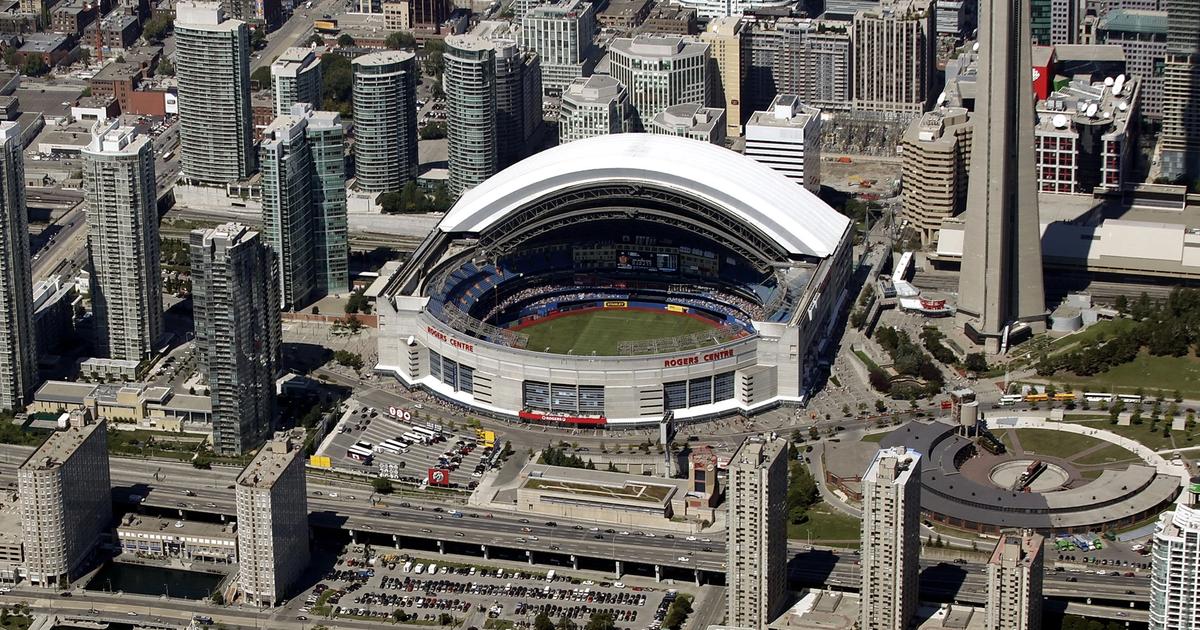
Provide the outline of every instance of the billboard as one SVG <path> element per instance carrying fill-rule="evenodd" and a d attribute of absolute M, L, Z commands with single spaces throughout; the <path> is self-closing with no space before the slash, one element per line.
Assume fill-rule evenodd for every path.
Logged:
<path fill-rule="evenodd" d="M 332 468 L 331 458 L 329 456 L 313 455 L 310 456 L 309 465 L 315 467 L 327 469 Z"/>
<path fill-rule="evenodd" d="M 495 443 L 496 434 L 492 431 L 481 429 L 476 429 L 475 433 L 478 441 L 485 447 L 493 447 Z"/>
<path fill-rule="evenodd" d="M 625 270 L 639 270 L 673 272 L 678 269 L 678 255 L 673 253 L 650 253 L 633 250 L 619 250 L 617 258 L 617 268 Z"/>
<path fill-rule="evenodd" d="M 435 486 L 450 486 L 450 472 L 448 469 L 440 468 L 428 468 L 428 485 Z"/>

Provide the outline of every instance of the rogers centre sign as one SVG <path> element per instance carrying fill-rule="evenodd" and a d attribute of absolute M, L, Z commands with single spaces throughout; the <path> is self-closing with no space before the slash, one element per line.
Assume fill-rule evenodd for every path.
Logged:
<path fill-rule="evenodd" d="M 707 353 L 700 355 L 695 355 L 688 357 L 673 358 L 664 360 L 664 367 L 679 367 L 695 365 L 734 357 L 734 349 L 723 349 L 716 351 Z"/>
<path fill-rule="evenodd" d="M 441 331 L 431 326 L 427 326 L 427 333 L 436 338 L 456 348 L 474 353 L 473 344 L 464 342 L 452 337 Z"/>

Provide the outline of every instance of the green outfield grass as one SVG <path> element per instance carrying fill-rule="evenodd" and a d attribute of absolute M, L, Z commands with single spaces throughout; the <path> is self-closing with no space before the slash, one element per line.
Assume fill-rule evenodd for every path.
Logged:
<path fill-rule="evenodd" d="M 619 342 L 664 338 L 690 334 L 714 327 L 695 318 L 663 311 L 659 312 L 617 309 L 587 311 L 579 314 L 562 316 L 551 320 L 531 325 L 519 331 L 530 336 L 526 349 L 562 354 L 587 355 L 616 355 Z"/>

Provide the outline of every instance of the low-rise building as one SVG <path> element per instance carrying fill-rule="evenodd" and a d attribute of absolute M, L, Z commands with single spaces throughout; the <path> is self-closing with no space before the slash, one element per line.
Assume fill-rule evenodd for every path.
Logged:
<path fill-rule="evenodd" d="M 518 509 L 527 513 L 599 521 L 635 527 L 669 527 L 673 517 L 712 521 L 712 509 L 702 505 L 689 506 L 689 480 L 562 467 L 530 463 L 522 469 L 517 494 Z"/>
<path fill-rule="evenodd" d="M 90 412 L 92 417 L 108 419 L 114 422 L 135 424 L 142 428 L 170 431 L 179 431 L 184 429 L 201 430 L 211 427 L 211 402 L 208 396 L 175 393 L 170 388 L 137 383 L 123 385 L 86 383 L 65 381 L 46 381 L 35 393 L 33 402 L 29 408 L 30 412 L 59 413 L 80 410 Z"/>
<path fill-rule="evenodd" d="M 68 59 L 75 47 L 73 38 L 57 33 L 26 34 L 23 43 L 17 51 L 16 56 L 17 65 L 23 65 L 30 57 L 39 57 L 49 67 L 54 67 Z"/>
<path fill-rule="evenodd" d="M 213 523 L 163 518 L 133 513 L 124 516 L 116 528 L 117 546 L 121 552 L 141 557 L 164 558 L 232 564 L 237 561 L 237 546 L 236 523 Z"/>
<path fill-rule="evenodd" d="M 113 62 L 105 66 L 87 81 L 93 95 L 98 96 L 111 96 L 117 99 L 122 112 L 130 113 L 130 102 L 131 94 L 135 91 L 144 78 L 146 73 L 139 65 L 127 62 Z"/>
<path fill-rule="evenodd" d="M 726 136 L 726 114 L 724 109 L 706 107 L 698 103 L 687 103 L 668 107 L 657 114 L 646 128 L 648 133 L 681 136 L 723 146 Z"/>
<path fill-rule="evenodd" d="M 86 39 L 94 50 L 100 51 L 106 55 L 113 55 L 117 54 L 133 45 L 141 34 L 141 24 L 135 16 L 120 12 L 112 12 L 101 20 L 90 25 L 86 31 Z"/>
<path fill-rule="evenodd" d="M 77 37 L 82 34 L 85 28 L 96 19 L 97 8 L 93 4 L 78 0 L 72 0 L 68 2 L 62 2 L 54 8 L 51 14 L 51 30 L 57 33 L 73 37 Z"/>
<path fill-rule="evenodd" d="M 607 5 L 597 16 L 597 21 L 605 28 L 620 30 L 629 30 L 640 26 L 649 14 L 651 5 L 650 0 L 610 0 Z"/>
<path fill-rule="evenodd" d="M 780 94 L 775 99 L 768 110 L 753 112 L 745 127 L 745 155 L 781 173 L 814 193 L 820 190 L 820 139 L 821 125 L 820 110 L 804 104 L 796 94 Z"/>
<path fill-rule="evenodd" d="M 699 31 L 696 10 L 666 3 L 659 3 L 648 13 L 638 32 L 651 34 L 696 35 Z"/>
<path fill-rule="evenodd" d="M 559 115 L 559 143 L 561 144 L 594 136 L 629 132 L 632 128 L 632 112 L 626 87 L 614 78 L 605 75 L 576 78 L 563 92 Z"/>
<path fill-rule="evenodd" d="M 16 492 L 10 490 L 0 493 L 0 583 L 14 583 L 19 579 L 21 568 L 24 562 L 23 545 L 24 534 L 21 519 L 19 496 Z"/>

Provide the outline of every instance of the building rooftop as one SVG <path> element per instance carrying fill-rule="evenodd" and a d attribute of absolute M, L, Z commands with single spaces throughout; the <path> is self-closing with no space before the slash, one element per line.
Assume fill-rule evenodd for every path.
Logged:
<path fill-rule="evenodd" d="M 295 458 L 303 456 L 303 431 L 277 434 L 275 438 L 265 443 L 249 464 L 242 470 L 237 479 L 237 485 L 248 488 L 271 489 L 282 473 Z"/>
<path fill-rule="evenodd" d="M 415 53 L 408 51 L 387 50 L 389 51 L 381 51 L 355 57 L 352 61 L 353 65 L 358 66 L 380 66 L 404 63 L 415 58 Z"/>
<path fill-rule="evenodd" d="M 177 27 L 183 27 L 189 29 L 215 31 L 229 31 L 236 30 L 244 23 L 237 20 L 226 19 L 221 3 L 185 0 L 180 0 L 175 7 L 176 14 L 175 23 Z"/>
<path fill-rule="evenodd" d="M 1053 54 L 1055 59 L 1061 62 L 1078 60 L 1082 61 L 1105 62 L 1126 62 L 1127 60 L 1123 47 L 1116 44 L 1060 44 L 1053 47 Z"/>
<path fill-rule="evenodd" d="M 0 494 L 0 547 L 12 547 L 21 545 L 24 539 L 19 497 L 12 490 L 2 490 Z"/>
<path fill-rule="evenodd" d="M 768 110 L 754 112 L 748 120 L 747 125 L 778 127 L 805 127 L 809 121 L 820 116 L 820 110 L 804 104 L 796 94 L 780 94 L 775 97 Z"/>
<path fill-rule="evenodd" d="M 902 446 L 880 448 L 862 479 L 863 484 L 879 482 L 882 474 L 884 480 L 890 479 L 893 484 L 900 485 L 908 482 L 919 465 L 922 455 L 916 450 Z"/>
<path fill-rule="evenodd" d="M 763 466 L 769 461 L 774 459 L 786 446 L 786 441 L 779 439 L 769 439 L 764 436 L 753 436 L 745 439 L 730 458 L 729 466 Z"/>
<path fill-rule="evenodd" d="M 93 129 L 91 140 L 85 150 L 88 154 L 111 155 L 124 155 L 128 156 L 137 155 L 145 145 L 151 142 L 150 136 L 138 134 L 136 127 L 130 126 L 123 126 L 117 121 L 99 121 Z"/>
<path fill-rule="evenodd" d="M 1100 19 L 1097 25 L 1097 30 L 1103 30 L 1166 35 L 1168 28 L 1168 11 L 1164 11 L 1123 8 L 1118 8 L 1109 11 Z"/>
<path fill-rule="evenodd" d="M 700 42 L 678 35 L 659 35 L 648 33 L 643 33 L 630 38 L 617 38 L 612 41 L 610 49 L 615 52 L 620 52 L 627 56 L 645 59 L 674 59 L 704 54 L 709 48 L 709 44 Z"/>
<path fill-rule="evenodd" d="M 308 48 L 296 47 L 288 47 L 271 65 L 271 71 L 272 75 L 295 77 L 303 70 L 315 63 L 320 63 L 314 51 Z"/>
<path fill-rule="evenodd" d="M 563 99 L 578 103 L 593 103 L 606 104 L 619 98 L 620 94 L 625 91 L 625 87 L 621 82 L 610 76 L 596 74 L 586 77 L 579 77 L 574 79 L 563 92 Z"/>
<path fill-rule="evenodd" d="M 448 36 L 444 39 L 447 48 L 454 48 L 469 51 L 482 51 L 494 49 L 494 47 L 491 41 L 473 33 L 453 35 Z"/>
<path fill-rule="evenodd" d="M 95 423 L 77 427 L 73 426 L 66 429 L 54 431 L 21 465 L 21 470 L 51 470 L 60 466 L 71 457 L 79 446 L 103 424 Z"/>
<path fill-rule="evenodd" d="M 215 523 L 165 518 L 134 513 L 127 513 L 119 522 L 117 530 L 121 532 L 143 532 L 161 534 L 173 536 L 186 536 L 220 538 L 236 538 L 236 523 Z"/>
<path fill-rule="evenodd" d="M 557 494 L 583 500 L 664 505 L 673 499 L 684 496 L 688 490 L 687 479 L 657 477 L 537 464 L 529 464 L 520 472 L 524 480 L 521 487 L 545 494 Z"/>
<path fill-rule="evenodd" d="M 1023 534 L 1019 533 L 1006 533 L 1001 535 L 988 564 L 1011 566 L 1018 564 L 1027 567 L 1032 565 L 1035 557 L 1042 552 L 1045 537 L 1036 533 Z"/>
<path fill-rule="evenodd" d="M 970 114 L 964 107 L 939 107 L 915 119 L 906 129 L 903 141 L 913 144 L 932 144 L 944 142 L 948 145 L 954 141 L 955 135 L 946 132 L 969 122 Z"/>
<path fill-rule="evenodd" d="M 675 132 L 688 131 L 707 134 L 712 132 L 715 127 L 724 126 L 724 108 L 710 108 L 698 103 L 685 103 L 666 107 L 654 117 L 651 124 L 657 127 Z"/>
<path fill-rule="evenodd" d="M 1121 74 L 1115 81 L 1111 78 L 1093 83 L 1076 79 L 1054 91 L 1045 100 L 1038 102 L 1036 107 L 1038 118 L 1037 128 L 1043 132 L 1058 130 L 1069 133 L 1078 126 L 1101 126 L 1110 128 L 1106 133 L 1123 133 L 1127 127 L 1139 99 L 1140 81 L 1136 78 L 1127 79 Z"/>
<path fill-rule="evenodd" d="M 768 625 L 768 630 L 841 630 L 856 627 L 861 605 L 860 594 L 835 591 L 807 590 L 798 602 Z M 947 605 L 919 604 L 910 627 L 916 630 L 982 630 L 986 627 L 984 609 L 958 605 Z"/>
<path fill-rule="evenodd" d="M 68 44 L 68 38 L 64 35 L 54 33 L 26 34 L 23 45 L 20 47 L 19 52 L 33 54 L 52 52 Z"/>
<path fill-rule="evenodd" d="M 35 392 L 35 400 L 68 404 L 82 404 L 86 398 L 90 396 L 97 386 L 89 383 L 80 383 L 64 381 L 47 381 Z"/>

